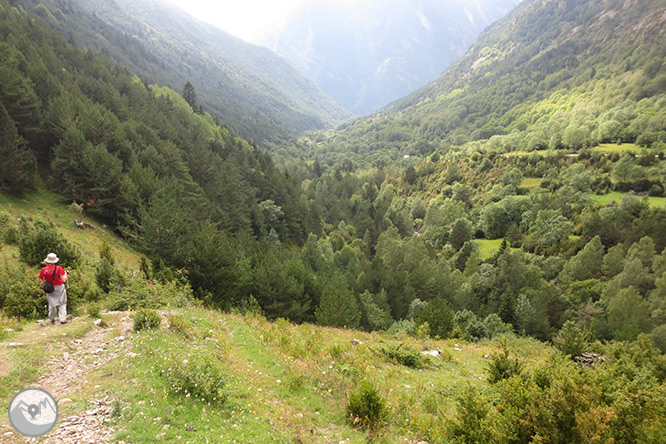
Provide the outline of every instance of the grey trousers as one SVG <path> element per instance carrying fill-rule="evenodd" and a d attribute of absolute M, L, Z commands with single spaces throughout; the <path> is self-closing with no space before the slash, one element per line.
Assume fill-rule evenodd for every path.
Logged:
<path fill-rule="evenodd" d="M 48 316 L 51 321 L 54 321 L 57 314 L 61 323 L 66 322 L 66 318 L 67 314 L 66 309 L 67 297 L 66 290 L 64 285 L 60 285 L 55 287 L 55 291 L 53 293 L 47 294 L 48 308 Z"/>

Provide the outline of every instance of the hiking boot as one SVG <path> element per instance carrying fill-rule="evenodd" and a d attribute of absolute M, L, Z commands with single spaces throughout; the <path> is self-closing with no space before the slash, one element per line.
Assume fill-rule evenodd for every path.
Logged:
<path fill-rule="evenodd" d="M 55 323 L 55 319 L 51 319 L 50 321 L 51 325 L 54 325 Z"/>
<path fill-rule="evenodd" d="M 66 324 L 69 322 L 67 321 L 61 321 L 60 323 L 61 325 Z"/>

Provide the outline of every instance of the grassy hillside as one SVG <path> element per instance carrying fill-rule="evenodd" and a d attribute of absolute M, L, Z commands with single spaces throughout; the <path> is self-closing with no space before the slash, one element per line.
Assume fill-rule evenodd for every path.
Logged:
<path fill-rule="evenodd" d="M 140 260 L 140 254 L 131 248 L 105 225 L 96 221 L 88 216 L 78 212 L 76 208 L 66 201 L 62 196 L 44 189 L 33 192 L 26 193 L 20 197 L 13 196 L 0 192 L 0 212 L 10 217 L 10 225 L 14 225 L 20 218 L 36 220 L 52 221 L 63 236 L 80 250 L 84 258 L 84 269 L 94 263 L 99 257 L 99 249 L 104 242 L 108 243 L 115 258 L 121 266 L 131 269 L 138 269 Z M 0 250 L 0 258 L 6 261 L 18 261 L 18 246 L 4 244 Z M 74 219 L 94 225 L 95 229 L 82 229 L 75 227 Z M 90 272 L 90 267 L 85 271 Z"/>
<path fill-rule="evenodd" d="M 450 420 L 455 412 L 456 398 L 470 386 L 483 393 L 488 390 L 485 356 L 498 350 L 495 343 L 470 344 L 363 333 L 282 322 L 270 323 L 261 317 L 232 315 L 202 309 L 179 309 L 166 312 L 161 330 L 126 335 L 127 339 L 108 347 L 108 352 L 124 357 L 87 371 L 85 383 L 66 396 L 72 401 L 61 406 L 61 424 L 71 415 L 82 415 L 91 402 L 104 396 L 112 397 L 115 410 L 105 417 L 106 424 L 116 430 L 116 439 L 139 443 L 185 439 L 196 442 L 242 442 L 246 443 L 285 442 L 317 443 L 349 441 L 355 443 L 367 442 L 368 435 L 386 443 L 421 438 L 440 442 L 445 433 L 444 420 Z M 7 349 L 5 364 L 0 372 L 2 402 L 8 402 L 15 392 L 34 383 L 51 370 L 50 358 L 77 350 L 70 342 L 82 338 L 93 328 L 92 319 L 82 315 L 68 326 L 57 329 L 33 325 L 13 326 L 17 330 L 3 336 L 2 345 L 19 342 L 24 345 Z M 346 405 L 350 393 L 357 390 L 362 380 L 373 381 L 390 412 L 388 422 L 379 430 L 371 433 L 354 427 L 347 418 Z M 415 369 L 390 362 L 378 350 L 401 344 L 406 350 L 441 349 L 444 357 L 424 359 L 424 369 Z M 210 362 L 212 366 L 203 372 L 223 375 L 222 401 L 189 396 L 178 389 L 189 381 L 198 382 L 204 388 L 209 380 L 202 372 L 202 362 Z M 529 340 L 511 341 L 511 349 L 530 367 L 545 364 L 555 352 Z M 107 332 L 108 341 L 120 335 L 120 314 L 105 314 L 101 318 L 119 330 Z M 176 315 L 182 324 L 181 331 L 169 331 L 169 319 Z M 0 430 L 7 431 L 7 417 L 0 418 Z M 362 341 L 362 345 L 352 345 L 353 338 Z M 39 339 L 26 342 L 33 335 Z"/>

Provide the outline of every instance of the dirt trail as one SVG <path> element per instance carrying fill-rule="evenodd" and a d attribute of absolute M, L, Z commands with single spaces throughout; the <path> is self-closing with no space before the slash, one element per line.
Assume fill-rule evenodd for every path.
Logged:
<path fill-rule="evenodd" d="M 73 400 L 67 398 L 88 384 L 88 377 L 92 371 L 107 364 L 113 359 L 120 357 L 124 352 L 122 345 L 131 332 L 132 322 L 128 312 L 113 312 L 113 325 L 97 327 L 89 332 L 82 338 L 70 341 L 69 346 L 63 345 L 60 351 L 54 353 L 55 358 L 49 363 L 49 370 L 32 386 L 42 388 L 52 394 L 58 402 L 59 409 Z M 0 429 L 0 443 L 44 442 L 49 444 L 62 443 L 107 443 L 114 432 L 113 428 L 104 424 L 104 418 L 109 417 L 112 410 L 112 395 L 102 391 L 97 398 L 89 401 L 86 409 L 75 415 L 59 418 L 55 428 L 46 437 L 37 440 L 23 437 L 10 428 Z M 120 331 L 120 335 L 112 339 L 107 339 L 114 330 Z"/>

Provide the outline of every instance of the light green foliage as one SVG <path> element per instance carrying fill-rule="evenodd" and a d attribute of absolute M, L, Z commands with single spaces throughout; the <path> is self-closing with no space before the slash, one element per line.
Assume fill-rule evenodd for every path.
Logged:
<path fill-rule="evenodd" d="M 537 215 L 536 219 L 529 229 L 529 238 L 525 240 L 524 245 L 528 248 L 533 246 L 536 251 L 541 251 L 560 244 L 566 240 L 571 233 L 573 225 L 568 219 L 561 214 L 560 210 L 540 210 Z"/>
<path fill-rule="evenodd" d="M 385 401 L 380 395 L 376 387 L 368 381 L 364 381 L 358 391 L 350 393 L 347 408 L 347 414 L 352 425 L 368 430 L 376 430 L 381 427 L 388 418 L 388 412 Z"/>
<path fill-rule="evenodd" d="M 573 357 L 580 355 L 585 349 L 585 345 L 586 345 L 583 331 L 572 321 L 567 321 L 558 333 L 553 339 L 554 346 L 566 355 Z"/>
<path fill-rule="evenodd" d="M 119 269 L 115 266 L 115 260 L 112 254 L 110 247 L 107 242 L 103 242 L 99 249 L 100 261 L 96 268 L 95 279 L 100 289 L 105 293 L 109 293 L 114 287 L 124 285 L 124 280 Z"/>
<path fill-rule="evenodd" d="M 424 356 L 417 351 L 405 346 L 403 343 L 398 345 L 388 345 L 379 349 L 379 352 L 390 362 L 412 368 L 419 369 L 427 366 L 427 362 Z"/>
<path fill-rule="evenodd" d="M 615 338 L 619 340 L 632 340 L 636 339 L 639 333 L 645 333 L 650 331 L 650 321 L 646 303 L 640 295 L 632 286 L 621 291 L 608 302 L 608 323 L 611 330 L 615 332 Z"/>
<path fill-rule="evenodd" d="M 457 398 L 457 413 L 455 418 L 449 425 L 448 432 L 454 442 L 464 444 L 489 444 L 494 442 L 493 437 L 488 432 L 489 425 L 487 419 L 490 412 L 490 408 L 486 399 L 469 385 Z"/>
<path fill-rule="evenodd" d="M 367 290 L 359 296 L 360 308 L 362 309 L 363 315 L 361 319 L 361 325 L 371 331 L 378 330 L 385 330 L 389 328 L 393 322 L 389 313 L 380 307 L 380 304 L 386 307 L 386 295 L 385 293 L 375 296 L 370 293 Z"/>
<path fill-rule="evenodd" d="M 134 315 L 133 331 L 137 332 L 141 331 L 145 329 L 150 329 L 159 328 L 161 321 L 161 317 L 159 313 L 154 310 L 142 308 L 137 311 Z"/>
<path fill-rule="evenodd" d="M 607 253 L 604 256 L 602 269 L 604 274 L 607 278 L 611 278 L 619 274 L 622 270 L 626 253 L 623 245 L 624 244 L 620 243 L 608 249 Z"/>
<path fill-rule="evenodd" d="M 168 394 L 190 397 L 202 403 L 214 403 L 219 405 L 227 399 L 226 387 L 227 377 L 214 358 L 206 354 L 187 354 L 186 359 L 181 356 L 173 356 L 166 359 L 160 372 L 167 385 Z"/>
<path fill-rule="evenodd" d="M 614 179 L 620 182 L 628 182 L 645 178 L 645 172 L 641 167 L 634 164 L 634 161 L 632 156 L 628 154 L 624 154 L 613 168 L 612 173 Z"/>
<path fill-rule="evenodd" d="M 38 282 L 37 275 L 34 270 L 21 266 L 8 263 L 4 263 L 0 265 L 0 272 L 7 278 L 0 280 L 0 306 L 5 314 L 10 317 L 31 319 L 44 318 L 47 316 L 47 302 L 44 294 L 39 287 Z"/>
<path fill-rule="evenodd" d="M 168 326 L 168 331 L 179 333 L 187 336 L 189 332 L 189 324 L 187 320 L 181 315 L 177 314 L 170 314 L 167 316 Z"/>
<path fill-rule="evenodd" d="M 594 278 L 601 273 L 604 255 L 604 249 L 599 236 L 595 236 L 586 246 L 567 262 L 562 273 L 563 278 L 575 281 L 580 281 Z"/>
<path fill-rule="evenodd" d="M 523 365 L 518 358 L 511 358 L 507 344 L 503 344 L 502 351 L 491 355 L 487 366 L 488 380 L 491 384 L 497 383 L 503 380 L 519 375 L 523 370 Z"/>

